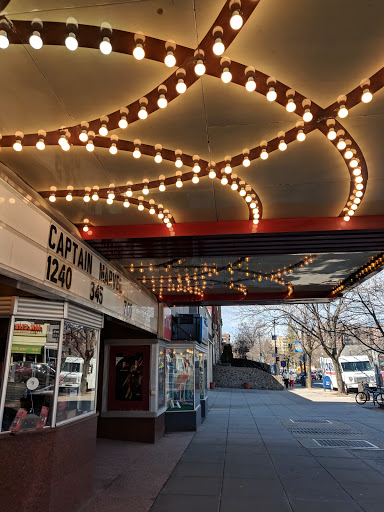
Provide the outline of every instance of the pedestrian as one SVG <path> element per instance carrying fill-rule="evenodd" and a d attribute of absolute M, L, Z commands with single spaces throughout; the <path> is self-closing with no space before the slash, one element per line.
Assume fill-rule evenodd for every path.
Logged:
<path fill-rule="evenodd" d="M 291 370 L 289 373 L 289 386 L 290 388 L 294 388 L 294 378 L 293 373 Z"/>
<path fill-rule="evenodd" d="M 288 389 L 289 383 L 289 374 L 286 369 L 283 372 L 283 377 L 285 388 L 286 389 Z"/>

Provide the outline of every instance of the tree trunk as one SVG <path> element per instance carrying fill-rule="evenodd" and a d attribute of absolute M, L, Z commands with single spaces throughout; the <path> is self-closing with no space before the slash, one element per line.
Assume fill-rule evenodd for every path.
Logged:
<path fill-rule="evenodd" d="M 82 395 L 86 394 L 87 390 L 87 380 L 89 369 L 90 364 L 90 360 L 89 359 L 84 361 L 83 370 L 81 380 L 81 384 L 80 391 Z"/>
<path fill-rule="evenodd" d="M 312 388 L 312 381 L 311 364 L 312 354 L 308 354 L 307 352 L 307 376 L 306 387 L 308 388 Z"/>
<path fill-rule="evenodd" d="M 346 394 L 346 392 L 344 384 L 340 367 L 338 360 L 333 357 L 332 356 L 332 360 L 335 372 L 336 379 L 337 383 L 338 391 L 339 392 L 343 394 Z"/>

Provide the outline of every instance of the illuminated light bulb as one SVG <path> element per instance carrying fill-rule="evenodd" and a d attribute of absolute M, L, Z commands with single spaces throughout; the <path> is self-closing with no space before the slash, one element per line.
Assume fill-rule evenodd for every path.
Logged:
<path fill-rule="evenodd" d="M 256 87 L 256 83 L 254 78 L 253 76 L 249 76 L 246 82 L 245 87 L 248 92 L 252 92 L 255 91 Z"/>
<path fill-rule="evenodd" d="M 156 152 L 156 154 L 154 158 L 154 161 L 157 163 L 161 163 L 163 159 L 162 158 L 161 152 L 157 151 L 159 152 Z"/>
<path fill-rule="evenodd" d="M 66 199 L 68 202 L 72 201 L 73 197 L 72 192 L 68 192 L 66 196 Z"/>
<path fill-rule="evenodd" d="M 141 157 L 141 153 L 139 147 L 136 146 L 135 149 L 132 154 L 134 158 L 138 159 L 139 158 Z"/>
<path fill-rule="evenodd" d="M 354 168 L 358 166 L 358 160 L 356 158 L 352 158 L 349 163 L 349 166 L 353 168 Z"/>
<path fill-rule="evenodd" d="M 252 199 L 250 195 L 247 195 L 245 198 L 246 202 L 250 203 Z"/>
<path fill-rule="evenodd" d="M 38 142 L 36 144 L 36 148 L 39 150 L 44 150 L 46 146 L 45 145 L 44 139 L 42 138 L 40 138 Z"/>
<path fill-rule="evenodd" d="M 114 155 L 118 153 L 117 152 L 118 150 L 115 142 L 113 142 L 110 147 L 109 150 L 110 154 Z"/>
<path fill-rule="evenodd" d="M 361 191 L 357 191 L 355 195 L 359 198 L 363 196 L 363 192 Z"/>
<path fill-rule="evenodd" d="M 113 191 L 109 191 L 108 194 L 108 198 L 113 200 L 114 198 L 115 200 L 115 195 Z"/>
<path fill-rule="evenodd" d="M 171 228 L 172 227 L 172 223 L 171 222 L 167 222 L 166 226 L 168 227 L 166 228 Z"/>
<path fill-rule="evenodd" d="M 369 90 L 368 88 L 367 88 L 363 90 L 363 93 L 361 97 L 362 102 L 367 103 L 368 103 L 373 99 L 373 95 L 372 94 Z"/>
<path fill-rule="evenodd" d="M 94 147 L 95 148 L 93 140 L 88 140 L 87 144 L 86 145 L 86 150 L 90 152 L 94 151 Z"/>
<path fill-rule="evenodd" d="M 49 197 L 49 201 L 53 203 L 54 202 L 56 201 L 56 197 L 54 193 L 51 193 Z"/>
<path fill-rule="evenodd" d="M 344 216 L 344 221 L 348 222 L 350 219 L 351 218 L 347 215 Z"/>
<path fill-rule="evenodd" d="M 243 21 L 243 19 L 241 15 L 239 10 L 234 10 L 231 16 L 230 21 L 230 25 L 234 30 L 238 30 L 242 27 Z"/>
<path fill-rule="evenodd" d="M 360 183 L 356 185 L 356 189 L 358 190 L 362 190 L 364 189 L 364 185 L 361 183 Z"/>
<path fill-rule="evenodd" d="M 204 64 L 203 60 L 199 59 L 196 63 L 194 70 L 197 75 L 200 76 L 204 75 L 206 71 L 206 68 Z"/>
<path fill-rule="evenodd" d="M 221 179 L 221 183 L 222 185 L 226 185 L 228 184 L 228 180 L 226 176 L 223 176 Z"/>
<path fill-rule="evenodd" d="M 284 140 L 281 140 L 278 146 L 278 149 L 281 151 L 285 151 L 287 149 L 287 145 Z"/>
<path fill-rule="evenodd" d="M 83 201 L 87 203 L 90 202 L 90 197 L 89 193 L 88 193 L 84 195 L 83 200 Z"/>
<path fill-rule="evenodd" d="M 87 224 L 85 224 L 82 229 L 84 232 L 88 232 L 89 230 L 89 228 Z"/>
<path fill-rule="evenodd" d="M 297 134 L 296 138 L 299 142 L 303 142 L 306 138 L 306 134 L 304 133 L 303 129 L 299 129 Z"/>
<path fill-rule="evenodd" d="M 144 206 L 141 201 L 138 206 L 138 209 L 139 211 L 143 211 L 144 210 Z"/>
<path fill-rule="evenodd" d="M 126 192 L 126 195 L 129 199 L 129 197 L 132 197 L 133 193 L 131 189 L 132 188 L 128 188 Z"/>
<path fill-rule="evenodd" d="M 253 219 L 253 224 L 257 225 L 258 223 L 259 225 L 259 219 Z"/>
<path fill-rule="evenodd" d="M 113 199 L 108 197 L 106 201 L 108 203 L 106 204 L 112 205 L 113 203 Z"/>
<path fill-rule="evenodd" d="M 250 208 L 255 209 L 256 207 L 256 203 L 255 202 L 251 202 L 250 207 Z"/>
<path fill-rule="evenodd" d="M 361 174 L 361 169 L 357 167 L 357 169 L 356 167 L 353 171 L 353 175 L 356 176 L 360 176 Z"/>
<path fill-rule="evenodd" d="M 345 105 L 341 105 L 338 111 L 338 117 L 342 118 L 346 118 L 348 115 L 348 111 Z"/>
<path fill-rule="evenodd" d="M 174 55 L 173 51 L 169 50 L 166 55 L 164 59 L 164 62 L 166 66 L 170 68 L 175 66 L 176 64 L 176 59 Z"/>
<path fill-rule="evenodd" d="M 164 108 L 166 107 L 168 103 L 166 98 L 164 94 L 160 94 L 158 99 L 157 104 L 159 107 L 160 108 Z"/>
<path fill-rule="evenodd" d="M 177 188 L 181 188 L 183 186 L 183 182 L 182 182 L 181 178 L 177 178 L 176 185 Z"/>
<path fill-rule="evenodd" d="M 0 30 L 0 49 L 7 49 L 9 46 L 9 42 L 7 34 L 8 33 L 4 30 Z"/>
<path fill-rule="evenodd" d="M 158 218 L 160 219 L 163 219 L 164 217 L 164 213 L 160 211 L 158 214 Z"/>
<path fill-rule="evenodd" d="M 86 129 L 83 129 L 79 135 L 79 140 L 83 142 L 87 142 L 88 138 L 88 134 Z"/>
<path fill-rule="evenodd" d="M 137 43 L 134 49 L 133 50 L 133 55 L 136 60 L 140 60 L 144 59 L 145 55 L 145 51 L 142 43 Z"/>
<path fill-rule="evenodd" d="M 216 38 L 212 48 L 214 54 L 218 56 L 222 55 L 224 53 L 225 49 L 225 47 L 223 43 L 221 38 Z"/>
<path fill-rule="evenodd" d="M 354 153 L 353 152 L 351 148 L 349 148 L 345 151 L 344 156 L 346 159 L 350 159 L 352 158 Z"/>
<path fill-rule="evenodd" d="M 112 51 L 112 46 L 108 37 L 103 37 L 102 41 L 100 43 L 99 48 L 102 54 L 107 55 L 111 53 Z"/>
<path fill-rule="evenodd" d="M 128 127 L 128 123 L 127 119 L 125 115 L 122 115 L 118 123 L 118 126 L 122 129 L 126 129 Z"/>
<path fill-rule="evenodd" d="M 357 204 L 353 204 L 351 207 L 352 210 L 356 210 L 358 208 Z"/>
<path fill-rule="evenodd" d="M 342 138 L 340 138 L 337 144 L 337 148 L 340 150 L 344 150 L 346 147 L 346 143 L 344 139 Z"/>
<path fill-rule="evenodd" d="M 177 168 L 181 168 L 183 166 L 183 162 L 181 158 L 182 157 L 177 156 L 175 161 L 175 165 Z"/>
<path fill-rule="evenodd" d="M 107 127 L 105 123 L 102 123 L 99 129 L 99 133 L 101 136 L 105 136 L 108 135 L 108 131 Z"/>
<path fill-rule="evenodd" d="M 187 87 L 183 79 L 181 78 L 179 78 L 177 83 L 176 86 L 176 91 L 180 94 L 184 94 L 182 93 L 186 92 Z"/>
<path fill-rule="evenodd" d="M 235 191 L 238 189 L 238 185 L 236 181 L 233 181 L 231 185 L 231 189 Z"/>
<path fill-rule="evenodd" d="M 255 219 L 259 219 L 260 216 L 259 213 L 254 213 L 253 215 Z"/>
<path fill-rule="evenodd" d="M 198 173 L 202 170 L 201 169 L 198 163 L 196 162 L 195 162 L 192 170 L 193 170 L 194 173 Z"/>
<path fill-rule="evenodd" d="M 240 196 L 242 196 L 242 197 L 246 196 L 246 192 L 244 187 L 242 187 L 239 192 Z"/>
<path fill-rule="evenodd" d="M 31 36 L 30 35 L 29 42 L 31 46 L 31 47 L 37 50 L 41 49 L 43 45 L 43 42 L 41 37 L 40 32 L 36 31 L 35 30 Z"/>
<path fill-rule="evenodd" d="M 131 205 L 130 204 L 128 199 L 125 199 L 123 203 L 123 205 L 126 209 L 127 208 Z"/>
<path fill-rule="evenodd" d="M 208 173 L 209 178 L 214 179 L 216 176 L 216 172 L 212 169 L 210 169 L 209 174 Z"/>
<path fill-rule="evenodd" d="M 310 110 L 311 109 L 305 109 L 304 113 L 302 117 L 304 122 L 308 122 L 312 121 L 313 117 L 313 115 Z"/>
<path fill-rule="evenodd" d="M 148 113 L 145 105 L 142 105 L 138 113 L 138 117 L 143 120 L 144 120 L 148 117 Z"/>
<path fill-rule="evenodd" d="M 68 50 L 73 51 L 77 50 L 78 46 L 78 42 L 76 36 L 73 32 L 70 32 L 66 38 L 65 41 L 65 46 L 66 46 Z"/>
<path fill-rule="evenodd" d="M 144 195 L 148 195 L 149 193 L 149 189 L 147 185 L 144 185 L 143 190 L 142 188 L 142 192 Z"/>
<path fill-rule="evenodd" d="M 361 200 L 360 198 L 355 198 L 353 202 L 356 204 L 360 204 Z"/>
<path fill-rule="evenodd" d="M 355 212 L 353 212 L 355 211 L 351 209 L 348 211 L 348 215 L 351 216 L 353 216 Z"/>
<path fill-rule="evenodd" d="M 255 214 L 259 213 L 259 209 L 257 207 L 253 207 L 253 208 L 251 207 L 253 206 L 251 205 L 255 203 L 252 203 L 250 204 L 250 208 L 252 208 L 253 210 L 254 215 Z"/>
<path fill-rule="evenodd" d="M 261 159 L 265 160 L 268 159 L 268 155 L 269 156 L 267 151 L 266 149 L 262 149 L 261 153 L 260 155 Z"/>
<path fill-rule="evenodd" d="M 193 174 L 195 175 L 192 178 L 192 183 L 196 184 L 199 183 L 199 178 L 197 174 Z"/>
<path fill-rule="evenodd" d="M 221 76 L 221 81 L 222 79 L 223 83 L 229 83 L 232 79 L 232 75 L 228 67 L 224 67 Z"/>
<path fill-rule="evenodd" d="M 286 110 L 291 113 L 295 111 L 296 109 L 296 105 L 293 98 L 289 98 L 287 103 L 286 106 Z"/>
<path fill-rule="evenodd" d="M 226 174 L 231 174 L 232 170 L 232 168 L 229 162 L 227 162 L 224 170 Z"/>
<path fill-rule="evenodd" d="M 154 213 L 155 215 L 155 209 L 152 205 L 149 210 L 149 214 L 153 215 Z"/>
<path fill-rule="evenodd" d="M 275 101 L 277 98 L 277 94 L 274 87 L 270 87 L 266 96 L 268 101 Z"/>
<path fill-rule="evenodd" d="M 357 183 L 361 183 L 363 182 L 363 178 L 362 176 L 358 176 L 355 178 L 355 182 Z"/>
<path fill-rule="evenodd" d="M 168 217 L 169 216 L 164 216 L 163 222 L 166 224 L 167 224 L 169 220 Z"/>
<path fill-rule="evenodd" d="M 162 182 L 164 181 L 160 182 L 159 189 L 160 192 L 164 192 L 166 189 L 164 182 Z"/>
<path fill-rule="evenodd" d="M 99 197 L 98 192 L 96 191 L 94 191 L 92 195 L 92 200 L 94 201 L 98 201 Z"/>
<path fill-rule="evenodd" d="M 327 135 L 328 139 L 331 140 L 335 140 L 337 135 L 335 129 L 332 127 L 331 127 L 328 132 Z"/>

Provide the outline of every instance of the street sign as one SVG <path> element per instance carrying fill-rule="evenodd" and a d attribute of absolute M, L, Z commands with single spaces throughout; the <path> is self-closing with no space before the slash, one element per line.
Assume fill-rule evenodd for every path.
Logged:
<path fill-rule="evenodd" d="M 280 365 L 281 363 L 281 367 L 286 367 L 286 361 L 281 361 Z"/>

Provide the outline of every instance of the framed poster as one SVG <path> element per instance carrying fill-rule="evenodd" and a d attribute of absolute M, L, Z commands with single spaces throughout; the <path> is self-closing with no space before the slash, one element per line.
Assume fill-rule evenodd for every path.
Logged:
<path fill-rule="evenodd" d="M 108 410 L 120 411 L 129 410 L 149 410 L 149 370 L 150 348 L 147 344 L 137 346 L 110 346 L 110 357 L 108 387 Z"/>

